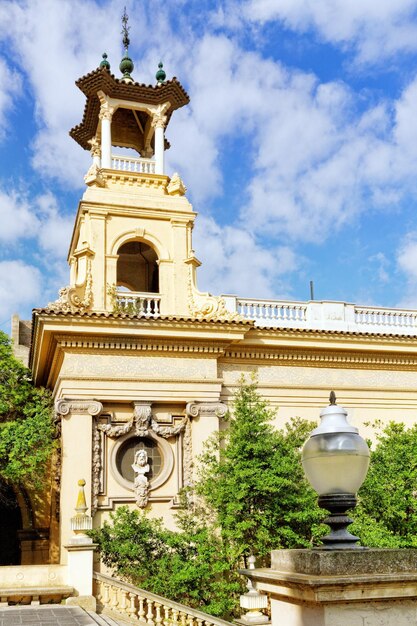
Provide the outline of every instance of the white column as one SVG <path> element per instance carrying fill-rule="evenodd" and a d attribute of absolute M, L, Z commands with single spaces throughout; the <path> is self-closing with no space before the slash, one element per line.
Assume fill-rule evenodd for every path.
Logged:
<path fill-rule="evenodd" d="M 166 116 L 162 115 L 155 115 L 153 119 L 152 124 L 155 130 L 155 173 L 162 175 L 164 174 L 164 129 L 166 121 Z"/>
<path fill-rule="evenodd" d="M 111 167 L 111 124 L 113 109 L 106 104 L 101 106 L 100 113 L 99 117 L 101 121 L 101 164 L 103 168 L 110 169 Z"/>

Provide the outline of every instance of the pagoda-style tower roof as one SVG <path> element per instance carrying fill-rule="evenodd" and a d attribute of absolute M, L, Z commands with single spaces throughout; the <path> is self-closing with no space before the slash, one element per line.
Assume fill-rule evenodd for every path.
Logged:
<path fill-rule="evenodd" d="M 140 129 L 145 127 L 147 119 L 147 114 L 139 110 L 135 110 L 122 106 L 122 102 L 156 106 L 169 102 L 169 106 L 165 112 L 168 123 L 173 111 L 189 103 L 189 96 L 176 78 L 154 85 L 147 85 L 135 82 L 128 82 L 117 78 L 105 67 L 100 67 L 77 80 L 76 84 L 87 97 L 82 122 L 70 130 L 70 135 L 83 149 L 90 150 L 91 146 L 88 142 L 96 136 L 99 121 L 100 103 L 99 92 L 103 93 L 113 100 L 117 100 L 120 104 L 113 118 L 112 131 L 113 145 L 119 145 L 125 147 L 132 147 L 140 151 L 142 142 Z"/>

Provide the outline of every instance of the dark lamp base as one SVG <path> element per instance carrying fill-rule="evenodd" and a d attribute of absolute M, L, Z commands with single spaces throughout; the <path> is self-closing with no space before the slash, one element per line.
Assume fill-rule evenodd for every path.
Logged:
<path fill-rule="evenodd" d="M 355 507 L 357 502 L 355 495 L 342 493 L 336 493 L 319 496 L 318 503 L 320 507 L 330 512 L 330 515 L 323 520 L 324 523 L 330 526 L 331 530 L 329 534 L 322 538 L 323 545 L 315 549 L 326 550 L 366 549 L 361 546 L 357 545 L 360 539 L 350 533 L 347 528 L 353 521 L 346 513 L 346 511 Z"/>

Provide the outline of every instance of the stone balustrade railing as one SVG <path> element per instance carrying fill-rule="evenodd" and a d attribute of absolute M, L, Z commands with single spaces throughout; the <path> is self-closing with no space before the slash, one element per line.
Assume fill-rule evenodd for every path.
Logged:
<path fill-rule="evenodd" d="M 155 161 L 151 159 L 129 157 L 112 155 L 112 169 L 127 172 L 132 172 L 146 174 L 155 174 Z"/>
<path fill-rule="evenodd" d="M 98 608 L 105 612 L 109 611 L 118 614 L 133 623 L 146 624 L 153 626 L 230 626 L 230 623 L 218 618 L 213 617 L 205 613 L 159 596 L 103 574 L 93 573 L 94 593 L 98 604 Z"/>
<path fill-rule="evenodd" d="M 161 295 L 153 293 L 129 292 L 116 292 L 116 307 L 118 312 L 126 313 L 151 318 L 159 317 L 160 313 L 160 307 Z"/>
<path fill-rule="evenodd" d="M 280 301 L 243 298 L 226 295 L 224 299 L 227 307 L 231 312 L 237 312 L 245 318 L 254 320 L 256 325 L 261 327 L 292 328 L 300 328 L 322 330 L 333 330 L 345 332 L 366 332 L 386 334 L 417 335 L 417 311 L 402 309 L 391 309 L 380 307 L 365 307 L 343 302 L 319 301 L 302 302 Z"/>

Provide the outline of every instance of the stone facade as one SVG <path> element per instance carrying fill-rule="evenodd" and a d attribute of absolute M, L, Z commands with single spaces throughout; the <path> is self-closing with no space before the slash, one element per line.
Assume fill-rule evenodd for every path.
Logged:
<path fill-rule="evenodd" d="M 180 489 L 193 483 L 196 461 L 206 439 L 219 428 L 242 375 L 257 374 L 260 393 L 273 404 L 277 426 L 296 416 L 316 420 L 332 388 L 348 411 L 350 421 L 368 435 L 363 422 L 400 420 L 412 425 L 417 417 L 417 355 L 415 338 L 402 334 L 355 333 L 336 329 L 265 327 L 229 308 L 227 299 L 199 292 L 196 277 L 199 262 L 192 247 L 192 229 L 196 214 L 185 195 L 186 189 L 178 174 L 169 178 L 163 171 L 156 174 L 152 159 L 155 106 L 151 99 L 160 98 L 159 106 L 171 114 L 169 97 L 178 96 L 176 109 L 187 101 L 176 83 L 155 93 L 155 88 L 134 83 L 121 85 L 104 67 L 79 80 L 89 100 L 83 125 L 73 129 L 73 135 L 84 147 L 92 145 L 93 164 L 85 178 L 87 187 L 79 205 L 69 249 L 69 284 L 61 290 L 57 301 L 34 311 L 29 361 L 36 384 L 50 387 L 56 400 L 56 418 L 61 430 L 61 448 L 53 476 L 49 518 L 50 540 L 49 561 L 65 562 L 78 479 L 84 479 L 87 504 L 97 528 L 120 504 L 150 509 L 152 515 L 161 516 L 171 528 Z M 108 155 L 104 163 L 100 158 L 105 122 L 105 150 L 110 150 L 112 116 L 116 120 L 114 146 L 140 146 L 139 159 Z M 141 448 L 147 454 L 141 490 L 133 461 Z M 105 102 L 112 110 L 98 115 Z M 111 97 L 101 90 L 111 85 Z M 126 127 L 120 122 L 123 116 L 130 120 Z M 164 165 L 161 154 L 158 169 Z"/>

